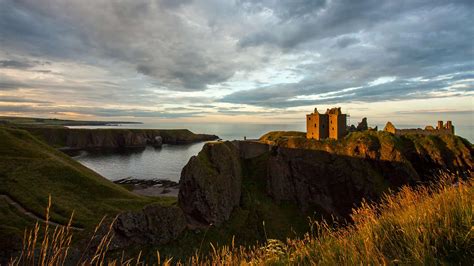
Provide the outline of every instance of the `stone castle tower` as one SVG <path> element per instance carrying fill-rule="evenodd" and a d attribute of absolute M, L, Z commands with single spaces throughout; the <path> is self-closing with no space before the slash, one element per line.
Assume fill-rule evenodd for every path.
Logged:
<path fill-rule="evenodd" d="M 307 138 L 311 139 L 317 139 L 317 140 L 329 138 L 338 140 L 346 135 L 347 115 L 341 113 L 341 108 L 337 108 L 327 109 L 326 113 L 322 114 L 318 112 L 317 108 L 315 108 L 313 113 L 307 115 L 306 121 L 307 123 Z"/>

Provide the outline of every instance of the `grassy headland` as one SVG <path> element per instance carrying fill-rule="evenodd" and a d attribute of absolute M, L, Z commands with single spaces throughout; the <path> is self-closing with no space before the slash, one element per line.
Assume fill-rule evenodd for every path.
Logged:
<path fill-rule="evenodd" d="M 106 214 L 115 214 L 123 210 L 138 209 L 151 202 L 161 202 L 165 204 L 171 204 L 176 199 L 143 197 L 134 194 L 119 186 L 114 184 L 91 170 L 39 140 L 26 131 L 12 128 L 0 127 L 0 189 L 0 194 L 7 195 L 29 211 L 41 217 L 48 202 L 48 196 L 51 195 L 54 204 L 50 213 L 52 221 L 65 224 L 74 210 L 75 226 L 91 228 Z M 12 233 L 21 233 L 25 224 L 31 224 L 33 221 L 1 199 L 0 218 L 0 236 L 6 236 Z"/>
<path fill-rule="evenodd" d="M 342 139 L 336 141 L 329 139 L 321 140 L 307 139 L 304 132 L 296 132 L 274 131 L 263 135 L 260 139 L 261 142 L 281 147 L 324 151 L 338 155 L 387 161 L 394 161 L 404 163 L 410 163 L 417 169 L 423 166 L 427 162 L 419 161 L 414 161 L 414 156 L 424 158 L 430 158 L 432 164 L 456 171 L 461 171 L 470 170 L 465 167 L 472 168 L 472 158 L 474 154 L 474 147 L 469 141 L 461 137 L 453 135 L 438 135 L 425 136 L 413 135 L 397 136 L 387 132 L 381 131 L 372 131 L 354 132 L 350 133 Z"/>

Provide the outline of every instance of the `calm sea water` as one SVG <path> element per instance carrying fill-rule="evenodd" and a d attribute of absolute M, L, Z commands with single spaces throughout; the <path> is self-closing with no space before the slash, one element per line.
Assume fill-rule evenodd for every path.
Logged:
<path fill-rule="evenodd" d="M 121 178 L 132 177 L 142 179 L 151 179 L 155 178 L 179 181 L 181 170 L 191 157 L 199 152 L 204 144 L 204 142 L 185 145 L 165 145 L 161 148 L 157 149 L 148 146 L 144 151 L 121 153 L 84 153 L 79 156 L 75 157 L 76 160 L 107 178 L 112 180 L 116 180 Z M 249 139 L 254 138 L 258 138 L 267 132 L 276 130 L 293 131 L 305 131 L 305 124 L 191 124 L 178 124 L 168 123 L 166 124 L 138 124 L 108 127 L 101 126 L 97 127 L 81 127 L 84 128 L 158 128 L 165 129 L 186 128 L 196 133 L 203 133 L 214 134 L 225 140 L 243 139 L 245 135 Z M 474 138 L 474 126 L 458 126 L 455 133 L 473 142 Z M 417 127 L 412 125 L 396 126 L 402 128 L 412 128 Z M 383 125 L 379 125 L 379 129 L 383 129 Z"/>

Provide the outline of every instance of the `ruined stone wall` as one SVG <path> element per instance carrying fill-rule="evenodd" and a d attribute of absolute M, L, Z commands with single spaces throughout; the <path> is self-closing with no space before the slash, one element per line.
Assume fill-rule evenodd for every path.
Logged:
<path fill-rule="evenodd" d="M 396 135 L 408 135 L 412 134 L 428 136 L 431 135 L 454 135 L 454 125 L 453 127 L 451 121 L 448 121 L 447 125 L 444 128 L 442 125 L 442 121 L 439 121 L 438 124 L 437 128 L 435 130 L 432 126 L 428 126 L 424 129 L 419 128 L 413 129 L 397 129 L 391 122 L 387 122 L 386 127 L 385 125 L 384 131 L 389 132 Z"/>

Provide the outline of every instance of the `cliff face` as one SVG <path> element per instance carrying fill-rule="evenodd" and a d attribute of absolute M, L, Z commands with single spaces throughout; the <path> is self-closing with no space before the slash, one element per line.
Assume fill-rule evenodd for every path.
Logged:
<path fill-rule="evenodd" d="M 267 187 L 267 193 L 278 202 L 287 201 L 295 203 L 303 210 L 314 207 L 326 214 L 338 216 L 347 216 L 355 205 L 361 202 L 362 198 L 369 199 L 376 199 L 389 187 L 395 187 L 419 180 L 419 176 L 411 167 L 407 167 L 395 162 L 380 161 L 368 159 L 362 159 L 346 156 L 335 155 L 324 151 L 317 151 L 283 148 L 275 148 L 270 155 L 267 163 L 268 173 L 266 177 Z"/>
<path fill-rule="evenodd" d="M 185 217 L 181 209 L 175 206 L 163 206 L 159 204 L 153 204 L 145 207 L 139 211 L 134 211 L 124 212 L 118 215 L 116 220 L 113 226 L 114 236 L 109 248 L 118 250 L 135 245 L 158 245 L 166 243 L 177 238 L 186 228 L 186 222 Z"/>
<path fill-rule="evenodd" d="M 425 181 L 435 173 L 441 169 L 445 169 L 466 175 L 468 171 L 472 170 L 474 163 L 472 156 L 474 153 L 472 146 L 468 141 L 454 135 L 432 136 L 414 135 L 398 136 L 385 132 L 367 132 L 356 132 L 352 133 L 342 140 L 336 141 L 331 140 L 321 141 L 310 140 L 303 137 L 293 135 L 285 137 L 283 132 L 268 133 L 261 138 L 261 142 L 279 147 L 319 151 L 325 151 L 335 155 L 371 160 L 398 163 L 415 171 L 421 181 Z"/>
<path fill-rule="evenodd" d="M 216 135 L 195 134 L 188 130 L 181 130 L 125 129 L 73 129 L 62 127 L 21 127 L 24 129 L 55 147 L 67 150 L 89 150 L 112 149 L 142 148 L 148 145 L 160 146 L 162 144 L 180 144 L 218 139 Z"/>
<path fill-rule="evenodd" d="M 211 142 L 206 144 L 198 155 L 192 157 L 182 171 L 180 182 L 180 189 L 178 199 L 179 205 L 187 216 L 190 223 L 205 224 L 205 225 L 212 224 L 217 225 L 228 219 L 234 207 L 238 206 L 240 201 L 242 178 L 241 165 L 237 148 L 230 142 Z"/>
<path fill-rule="evenodd" d="M 259 142 L 216 143 L 212 145 L 206 145 L 198 157 L 193 158 L 183 170 L 179 203 L 187 215 L 206 223 L 220 223 L 228 218 L 232 208 L 239 206 L 238 196 L 242 185 L 239 167 L 249 168 L 253 158 L 264 156 L 262 176 L 254 177 L 266 182 L 266 193 L 277 203 L 289 202 L 297 205 L 303 211 L 316 209 L 322 214 L 333 215 L 339 217 L 347 217 L 353 207 L 357 206 L 364 199 L 373 200 L 377 199 L 390 188 L 395 189 L 403 185 L 433 180 L 433 176 L 441 171 L 457 172 L 459 176 L 470 176 L 473 165 L 473 150 L 471 144 L 457 136 L 416 136 L 400 137 L 384 132 L 357 132 L 340 141 L 320 141 L 308 140 L 293 132 L 287 138 L 284 133 L 278 132 L 276 139 L 266 136 Z M 262 170 L 252 169 L 253 173 Z"/>

